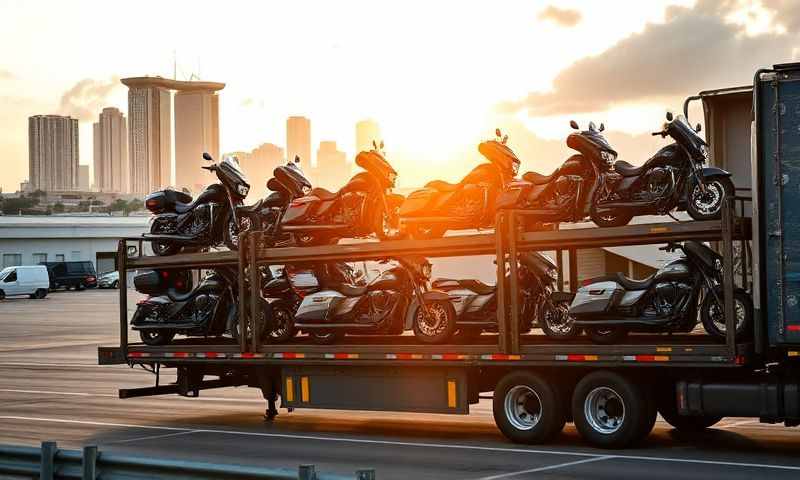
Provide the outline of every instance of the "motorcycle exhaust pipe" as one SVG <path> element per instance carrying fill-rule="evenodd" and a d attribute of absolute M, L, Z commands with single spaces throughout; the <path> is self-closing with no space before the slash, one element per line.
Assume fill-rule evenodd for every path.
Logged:
<path fill-rule="evenodd" d="M 469 220 L 449 217 L 412 217 L 408 218 L 400 218 L 401 223 L 406 224 L 428 224 L 432 223 L 441 224 L 452 225 L 469 224 L 470 222 Z"/>
<path fill-rule="evenodd" d="M 645 208 L 654 206 L 661 199 L 650 202 L 618 202 L 603 204 L 599 204 L 597 207 L 598 210 L 608 209 L 627 208 Z"/>
<path fill-rule="evenodd" d="M 328 330 L 331 329 L 368 329 L 373 328 L 377 325 L 371 324 L 349 323 L 325 324 L 310 324 L 298 323 L 296 322 L 294 326 L 300 329 L 324 329 Z"/>
<path fill-rule="evenodd" d="M 172 241 L 177 243 L 188 244 L 203 244 L 206 242 L 199 238 L 188 238 L 184 236 L 179 235 L 161 234 L 155 234 L 145 233 L 141 236 L 147 241 Z"/>
<path fill-rule="evenodd" d="M 336 231 L 345 230 L 351 227 L 347 225 L 329 224 L 331 225 L 284 225 L 280 227 L 282 231 L 287 232 L 303 232 L 326 231 Z"/>

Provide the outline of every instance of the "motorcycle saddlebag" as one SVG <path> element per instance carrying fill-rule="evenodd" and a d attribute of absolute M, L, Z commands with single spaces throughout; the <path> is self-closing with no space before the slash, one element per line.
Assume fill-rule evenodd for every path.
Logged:
<path fill-rule="evenodd" d="M 431 202 L 432 198 L 434 197 L 435 191 L 431 189 L 421 189 L 423 190 L 418 190 L 411 193 L 402 204 L 399 212 L 400 216 L 412 216 L 426 213 L 425 211 Z"/>
<path fill-rule="evenodd" d="M 570 307 L 569 313 L 573 315 L 582 315 L 601 314 L 607 312 L 618 304 L 624 293 L 624 289 L 617 283 L 613 281 L 598 281 L 579 288 Z"/>
<path fill-rule="evenodd" d="M 163 289 L 161 279 L 159 273 L 155 270 L 146 270 L 137 274 L 134 278 L 134 284 L 136 291 L 148 295 L 157 295 L 163 293 Z"/>
<path fill-rule="evenodd" d="M 172 211 L 177 203 L 189 203 L 193 200 L 191 196 L 182 192 L 170 189 L 165 189 L 165 190 L 154 192 L 145 197 L 145 205 L 148 210 L 154 213 L 160 213 L 166 211 Z"/>
<path fill-rule="evenodd" d="M 315 196 L 307 196 L 296 199 L 291 202 L 282 219 L 282 223 L 287 225 L 298 224 L 303 224 L 311 213 L 314 206 L 319 203 L 319 198 Z"/>

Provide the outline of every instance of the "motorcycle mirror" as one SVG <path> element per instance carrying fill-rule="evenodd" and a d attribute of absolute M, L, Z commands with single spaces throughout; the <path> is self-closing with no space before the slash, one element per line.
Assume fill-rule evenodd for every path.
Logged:
<path fill-rule="evenodd" d="M 579 128 L 579 126 L 575 120 L 570 120 L 570 127 L 576 130 L 580 129 Z"/>
<path fill-rule="evenodd" d="M 377 148 L 378 148 L 376 143 L 374 139 L 372 142 L 373 148 L 377 150 Z"/>
<path fill-rule="evenodd" d="M 593 121 L 590 121 L 589 124 L 588 129 L 593 132 L 596 131 L 596 126 Z"/>
<path fill-rule="evenodd" d="M 299 155 L 296 155 L 294 161 L 294 162 L 298 164 L 300 163 L 300 159 Z"/>
<path fill-rule="evenodd" d="M 674 117 L 672 112 L 668 111 L 666 114 L 666 119 L 671 122 L 672 121 Z"/>
<path fill-rule="evenodd" d="M 700 123 L 697 123 L 695 128 L 695 132 L 697 133 L 701 132 L 702 128 Z"/>
<path fill-rule="evenodd" d="M 496 128 L 495 133 L 496 137 L 500 138 L 502 134 L 500 129 L 498 128 Z"/>
<path fill-rule="evenodd" d="M 203 152 L 202 157 L 207 161 L 213 161 L 213 159 L 209 153 L 205 152 Z"/>
<path fill-rule="evenodd" d="M 504 135 L 501 143 L 505 145 L 508 139 L 508 135 L 506 135 L 508 134 Z"/>
<path fill-rule="evenodd" d="M 601 123 L 599 127 L 599 131 L 602 132 L 606 129 L 605 128 L 604 123 Z"/>
<path fill-rule="evenodd" d="M 380 149 L 383 150 L 384 148 L 384 144 L 383 140 L 381 140 L 380 145 Z"/>

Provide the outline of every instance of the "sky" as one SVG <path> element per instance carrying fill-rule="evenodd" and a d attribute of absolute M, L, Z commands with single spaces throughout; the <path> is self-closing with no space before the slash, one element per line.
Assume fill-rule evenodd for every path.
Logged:
<path fill-rule="evenodd" d="M 523 162 L 522 169 L 548 173 L 567 157 L 568 120 L 604 122 L 611 142 L 623 158 L 638 165 L 665 143 L 648 135 L 660 127 L 666 110 L 680 111 L 684 98 L 701 90 L 748 84 L 757 68 L 795 60 L 799 54 L 800 1 L 788 0 L 682 0 L 434 1 L 178 1 L 0 1 L 0 123 L 0 188 L 13 192 L 27 176 L 27 117 L 36 114 L 67 114 L 80 119 L 81 164 L 92 164 L 91 124 L 104 106 L 115 106 L 127 112 L 127 90 L 117 79 L 129 76 L 158 75 L 188 80 L 191 76 L 227 83 L 220 100 L 221 151 L 249 150 L 266 141 L 285 146 L 285 117 L 299 114 L 311 118 L 313 150 L 321 140 L 334 140 L 353 157 L 355 123 L 362 118 L 375 118 L 382 127 L 387 157 L 398 171 L 400 186 L 416 186 L 436 177 L 455 182 L 481 160 L 476 147 L 500 127 Z M 701 120 L 699 112 L 691 112 L 692 121 Z"/>

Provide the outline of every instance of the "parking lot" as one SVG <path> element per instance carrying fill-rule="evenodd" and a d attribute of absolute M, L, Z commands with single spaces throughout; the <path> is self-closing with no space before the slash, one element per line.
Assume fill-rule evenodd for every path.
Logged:
<path fill-rule="evenodd" d="M 587 447 L 570 424 L 552 445 L 540 446 L 515 445 L 507 441 L 493 425 L 490 400 L 483 400 L 466 416 L 398 413 L 303 410 L 281 414 L 272 425 L 261 421 L 264 405 L 258 390 L 244 388 L 211 390 L 195 400 L 172 396 L 119 400 L 117 388 L 152 385 L 150 373 L 125 366 L 96 366 L 96 347 L 117 342 L 117 290 L 89 290 L 81 292 L 52 292 L 45 300 L 11 299 L 0 302 L 0 443 L 37 445 L 43 440 L 57 440 L 62 448 L 77 448 L 88 443 L 100 445 L 101 450 L 122 451 L 136 454 L 228 463 L 294 467 L 300 464 L 315 464 L 319 472 L 347 474 L 364 467 L 376 468 L 379 479 L 612 478 L 800 478 L 800 430 L 758 423 L 755 419 L 728 418 L 706 433 L 690 436 L 679 434 L 660 419 L 650 437 L 637 448 L 621 451 L 604 451 Z M 136 293 L 130 293 L 130 307 L 135 308 Z"/>

